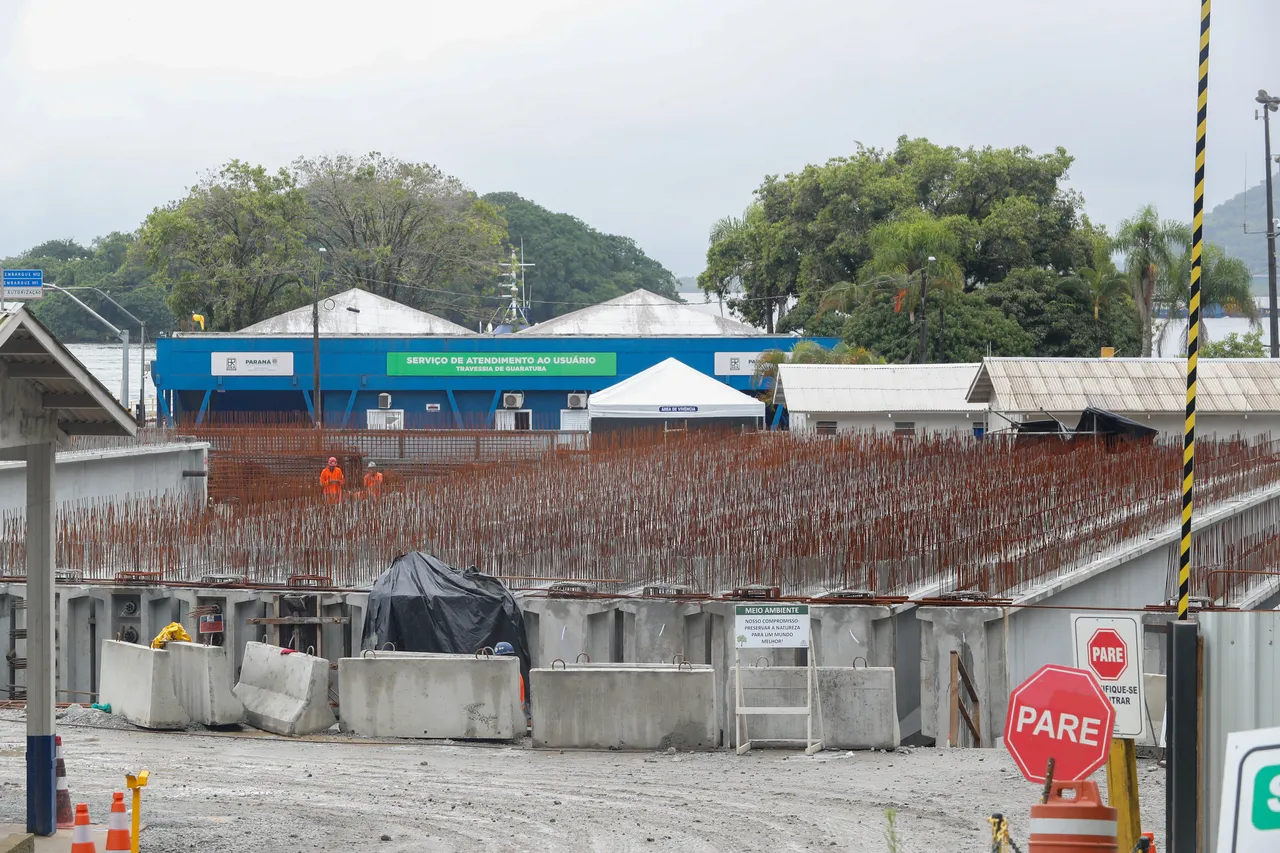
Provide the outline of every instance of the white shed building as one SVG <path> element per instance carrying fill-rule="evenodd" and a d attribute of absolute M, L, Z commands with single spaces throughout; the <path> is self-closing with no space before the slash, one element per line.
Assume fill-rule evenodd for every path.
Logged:
<path fill-rule="evenodd" d="M 955 432 L 981 435 L 987 428 L 987 404 L 969 401 L 968 393 L 980 364 L 848 365 L 783 364 L 779 366 L 772 402 L 788 409 L 791 431 L 827 434 L 850 431 L 882 432 L 903 435 L 945 434 Z"/>
<path fill-rule="evenodd" d="M 1074 429 L 1082 411 L 1090 406 L 1111 411 L 1158 430 L 1162 437 L 1182 437 L 1184 428 L 1186 390 L 1185 359 L 1104 358 L 988 358 L 980 365 L 966 399 L 973 403 L 991 407 L 993 430 L 1009 427 L 1010 421 L 1042 420 L 1052 416 Z M 1254 438 L 1270 434 L 1280 439 L 1280 361 L 1265 359 L 1199 359 L 1197 371 L 1197 437 Z"/>

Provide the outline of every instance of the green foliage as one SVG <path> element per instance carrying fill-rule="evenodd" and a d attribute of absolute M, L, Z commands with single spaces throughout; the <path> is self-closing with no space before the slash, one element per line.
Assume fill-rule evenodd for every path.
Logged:
<path fill-rule="evenodd" d="M 506 227 L 496 206 L 479 198 L 459 180 L 426 163 L 408 163 L 373 152 L 358 158 L 345 155 L 302 158 L 294 162 L 294 177 L 305 190 L 309 211 L 307 226 L 309 240 L 325 248 L 331 286 L 339 291 L 357 287 L 471 326 L 486 316 L 485 304 L 492 310 Z"/>
<path fill-rule="evenodd" d="M 757 387 L 776 376 L 778 364 L 788 364 L 850 365 L 857 364 L 882 364 L 886 361 L 863 347 L 850 347 L 842 342 L 829 349 L 813 341 L 798 341 L 791 351 L 769 350 L 762 353 L 757 361 L 752 380 Z"/>
<path fill-rule="evenodd" d="M 886 827 L 884 830 L 884 835 L 889 853 L 899 853 L 900 849 L 900 842 L 898 838 L 896 829 L 897 817 L 897 810 L 891 807 L 885 809 Z"/>
<path fill-rule="evenodd" d="M 288 300 L 318 273 L 314 254 L 306 251 L 306 227 L 309 217 L 305 194 L 291 174 L 283 169 L 272 174 L 264 168 L 233 160 L 216 173 L 209 174 L 181 200 L 157 209 L 144 221 L 135 251 L 154 272 L 153 279 L 169 291 L 168 304 L 179 317 L 202 313 L 211 331 L 237 330 L 271 316 L 292 305 Z"/>
<path fill-rule="evenodd" d="M 1234 333 L 1228 335 L 1220 341 L 1207 341 L 1199 348 L 1199 356 L 1205 358 L 1263 358 L 1267 357 L 1266 349 L 1262 341 L 1262 333 L 1261 328 L 1242 335 Z"/>
<path fill-rule="evenodd" d="M 1031 336 L 1033 354 L 1046 357 L 1097 357 L 1102 346 L 1115 346 L 1119 355 L 1135 355 L 1140 343 L 1139 330 L 1134 320 L 1133 304 L 1122 290 L 1098 306 L 1099 320 L 1093 320 L 1095 302 L 1088 281 L 1075 275 L 1061 276 L 1051 270 L 1037 269 L 1021 269 L 1013 272 L 1001 282 L 987 287 L 982 292 L 985 301 Z"/>
<path fill-rule="evenodd" d="M 1113 248 L 1125 254 L 1126 273 L 1139 318 L 1141 337 L 1140 355 L 1148 357 L 1152 355 L 1153 315 L 1158 280 L 1177 264 L 1181 250 L 1190 240 L 1190 232 L 1186 225 L 1172 220 L 1161 220 L 1154 205 L 1146 205 L 1131 218 L 1120 224 Z"/>
<path fill-rule="evenodd" d="M 676 278 L 663 265 L 649 257 L 630 238 L 602 233 L 571 215 L 553 212 L 514 193 L 503 192 L 484 195 L 483 201 L 495 207 L 505 218 L 509 245 L 518 248 L 522 242 L 529 262 L 535 265 L 525 269 L 525 277 L 532 306 L 532 321 L 538 322 L 640 289 L 673 299 L 677 298 Z"/>
<path fill-rule="evenodd" d="M 136 239 L 133 235 L 113 232 L 96 240 L 87 248 L 71 240 L 48 241 L 32 248 L 21 256 L 0 261 L 0 266 L 15 268 L 38 268 L 44 270 L 46 283 L 74 289 L 75 296 L 117 327 L 128 329 L 137 341 L 139 330 L 136 323 L 93 288 L 105 293 L 146 324 L 148 339 L 174 329 L 173 315 L 164 300 L 164 290 L 151 282 L 146 269 L 129 252 Z M 41 299 L 29 303 L 29 310 L 60 339 L 69 342 L 89 342 L 115 340 L 114 334 L 66 295 L 51 290 Z"/>
<path fill-rule="evenodd" d="M 987 303 L 980 292 L 968 293 L 961 291 L 931 290 L 928 299 L 929 360 L 933 362 L 977 362 L 988 354 L 999 356 L 1021 356 L 1034 354 L 1034 338 L 1014 320 Z M 861 346 L 884 357 L 889 362 L 918 362 L 920 353 L 919 338 L 919 323 L 891 294 L 875 292 L 848 313 L 844 328 L 844 339 L 854 346 Z"/>
<path fill-rule="evenodd" d="M 796 294 L 797 274 L 784 225 L 769 220 L 762 205 L 756 203 L 747 208 L 742 218 L 726 217 L 716 222 L 710 231 L 706 270 L 698 276 L 698 286 L 706 292 L 719 296 L 748 323 L 764 327 L 769 334 L 775 331 L 777 318 L 790 298 Z"/>

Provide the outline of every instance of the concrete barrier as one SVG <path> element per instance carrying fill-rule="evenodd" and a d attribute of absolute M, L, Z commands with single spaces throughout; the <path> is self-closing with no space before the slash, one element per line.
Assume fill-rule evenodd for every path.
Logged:
<path fill-rule="evenodd" d="M 328 701 L 329 664 L 326 659 L 300 653 L 286 653 L 281 647 L 250 641 L 246 644 L 239 682 L 232 691 L 243 704 L 247 721 L 256 728 L 287 736 L 302 735 L 323 731 L 337 722 Z"/>
<path fill-rule="evenodd" d="M 1166 676 L 1162 674 L 1143 673 L 1143 689 L 1147 715 L 1145 736 L 1135 742 L 1139 745 L 1154 747 L 1158 746 L 1162 727 L 1167 698 L 1166 689 Z"/>
<path fill-rule="evenodd" d="M 717 747 L 719 738 L 715 718 L 715 674 L 711 666 L 693 666 L 606 664 L 569 665 L 566 669 L 534 669 L 531 673 L 531 707 L 534 746 L 539 748 L 658 749 L 673 747 L 688 749 Z"/>
<path fill-rule="evenodd" d="M 514 657 L 482 657 L 448 654 L 369 652 L 366 656 L 339 660 L 340 725 L 343 730 L 370 737 L 481 739 L 508 740 L 524 735 L 524 719 L 519 700 L 519 659 Z"/>
<path fill-rule="evenodd" d="M 244 706 L 233 693 L 225 647 L 171 641 L 165 648 L 170 653 L 174 678 L 174 688 L 178 701 L 194 721 L 211 726 L 237 724 L 245 719 Z"/>
<path fill-rule="evenodd" d="M 838 749 L 885 749 L 897 747 L 901 741 L 896 699 L 895 670 L 891 667 L 821 667 L 817 667 L 817 682 L 821 699 L 823 728 L 819 730 L 815 706 L 814 734 L 822 730 L 825 747 Z M 741 672 L 745 703 L 750 706 L 804 706 L 807 668 L 795 666 L 744 667 Z M 806 720 L 805 716 L 764 716 L 750 715 L 745 720 L 751 740 L 800 739 L 805 738 Z M 732 729 L 726 736 L 734 747 L 736 729 Z"/>
<path fill-rule="evenodd" d="M 192 720 L 175 695 L 172 660 L 168 651 L 152 649 L 146 646 L 104 639 L 101 650 L 101 667 L 99 677 L 98 701 L 110 705 L 114 713 L 141 727 L 156 729 L 178 729 L 186 727 Z"/>

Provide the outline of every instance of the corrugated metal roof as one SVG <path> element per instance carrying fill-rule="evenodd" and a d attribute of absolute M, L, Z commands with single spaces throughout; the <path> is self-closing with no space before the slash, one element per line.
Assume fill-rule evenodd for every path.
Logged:
<path fill-rule="evenodd" d="M 432 336 L 455 336 L 476 334 L 471 330 L 429 313 L 418 310 L 360 289 L 351 289 L 322 300 L 319 312 L 319 330 L 322 335 L 371 335 L 404 334 Z M 235 334 L 243 335 L 288 335 L 313 333 L 312 306 L 308 305 L 247 326 Z"/>
<path fill-rule="evenodd" d="M 787 365 L 779 365 L 774 400 L 792 411 L 830 413 L 859 412 L 969 412 L 985 410 L 985 404 L 968 402 L 967 393 L 980 364 L 864 365 Z"/>
<path fill-rule="evenodd" d="M 130 414 L 92 374 L 32 315 L 21 307 L 0 316 L 0 363 L 10 381 L 29 383 L 42 400 L 43 411 L 54 414 L 59 430 L 68 435 L 134 436 L 137 427 Z"/>
<path fill-rule="evenodd" d="M 716 315 L 686 303 L 674 301 L 645 290 L 636 290 L 631 293 L 545 321 L 515 333 L 524 336 L 557 335 L 683 336 L 758 336 L 760 331 L 744 323 Z"/>
<path fill-rule="evenodd" d="M 1185 411 L 1186 367 L 1183 359 L 1100 358 L 1078 359 L 989 358 L 980 367 L 967 396 L 971 402 L 990 403 L 995 409 L 1008 412 L 1077 411 L 1092 406 L 1120 413 L 1177 414 Z M 1265 359 L 1199 359 L 1197 371 L 1197 411 L 1216 414 L 1280 412 L 1280 361 Z"/>

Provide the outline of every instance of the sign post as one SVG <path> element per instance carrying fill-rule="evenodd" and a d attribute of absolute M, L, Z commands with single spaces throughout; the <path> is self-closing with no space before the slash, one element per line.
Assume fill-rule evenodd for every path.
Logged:
<path fill-rule="evenodd" d="M 1228 733 L 1217 838 L 1217 853 L 1262 853 L 1280 849 L 1280 728 Z"/>
<path fill-rule="evenodd" d="M 1078 781 L 1087 778 L 1106 762 L 1110 744 L 1110 734 L 1115 724 L 1115 708 L 1091 672 L 1048 663 L 1011 692 L 1004 732 L 1005 744 L 1023 776 L 1032 783 L 1043 784 L 1049 759 L 1054 759 L 1054 781 Z"/>
<path fill-rule="evenodd" d="M 813 754 L 824 749 L 821 698 L 818 686 L 816 656 L 813 649 L 809 607 L 805 604 L 737 604 L 735 608 L 735 724 L 737 755 L 750 751 L 752 742 L 748 732 L 748 716 L 763 716 L 806 715 L 806 736 L 803 741 L 806 754 Z M 748 706 L 744 700 L 744 689 L 741 677 L 741 658 L 743 649 L 801 649 L 807 649 L 805 704 L 797 706 Z M 814 713 L 816 699 L 819 736 L 814 737 Z M 770 738 L 775 742 L 802 742 L 793 738 Z"/>
<path fill-rule="evenodd" d="M 1100 617 L 1083 614 L 1072 614 L 1075 666 L 1092 672 L 1115 709 L 1115 726 L 1106 768 L 1109 805 L 1117 810 L 1118 848 L 1131 849 L 1142 831 L 1138 798 L 1135 738 L 1141 737 L 1148 727 L 1143 683 L 1141 628 L 1138 615 Z"/>
<path fill-rule="evenodd" d="M 44 294 L 43 270 L 37 269 L 2 269 L 0 273 L 0 303 L 10 300 L 18 301 L 40 299 Z"/>

